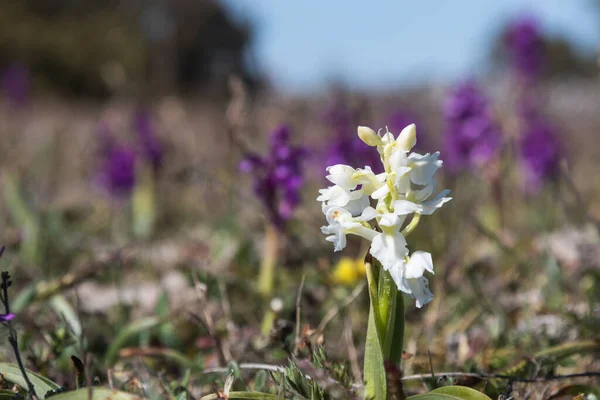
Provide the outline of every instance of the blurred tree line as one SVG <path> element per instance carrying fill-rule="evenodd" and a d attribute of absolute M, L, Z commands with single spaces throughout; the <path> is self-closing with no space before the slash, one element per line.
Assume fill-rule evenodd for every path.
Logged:
<path fill-rule="evenodd" d="M 242 77 L 252 89 L 260 83 L 256 72 L 248 62 L 247 51 L 251 42 L 252 32 L 250 26 L 235 22 L 217 0 L 12 0 L 0 2 L 0 70 L 16 61 L 29 69 L 38 86 L 67 95 L 103 98 L 120 89 L 143 95 L 151 95 L 175 92 L 184 94 L 203 93 L 213 95 L 225 94 L 228 77 L 232 74 Z"/>

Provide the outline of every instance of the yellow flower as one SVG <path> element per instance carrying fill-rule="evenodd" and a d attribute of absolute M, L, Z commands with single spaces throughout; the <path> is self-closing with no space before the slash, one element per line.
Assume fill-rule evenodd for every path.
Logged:
<path fill-rule="evenodd" d="M 336 266 L 332 274 L 332 279 L 335 283 L 349 286 L 354 285 L 365 276 L 366 270 L 363 259 L 353 259 L 349 257 L 342 257 Z"/>

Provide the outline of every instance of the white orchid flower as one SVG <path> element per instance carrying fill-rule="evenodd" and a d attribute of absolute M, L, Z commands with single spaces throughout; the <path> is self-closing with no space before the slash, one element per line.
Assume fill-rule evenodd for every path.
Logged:
<path fill-rule="evenodd" d="M 349 166 L 341 164 L 337 164 L 326 169 L 330 173 L 326 177 L 329 181 L 345 189 L 354 190 L 359 184 L 367 195 L 370 195 L 384 184 L 386 179 L 386 173 L 375 175 L 370 167 L 366 165 L 364 169 L 355 169 Z"/>
<path fill-rule="evenodd" d="M 326 240 L 334 243 L 334 251 L 341 251 L 346 245 L 346 235 L 354 234 L 371 241 L 370 253 L 390 275 L 399 290 L 413 296 L 417 307 L 421 307 L 433 299 L 425 273 L 434 273 L 431 254 L 417 250 L 410 255 L 404 233 L 409 234 L 419 221 L 419 216 L 430 215 L 452 199 L 446 189 L 431 199 L 436 187 L 435 174 L 443 165 L 438 152 L 425 154 L 409 153 L 416 143 L 416 127 L 412 124 L 403 129 L 396 139 L 388 129 L 382 134 L 367 127 L 358 127 L 358 134 L 362 141 L 379 151 L 385 172 L 375 175 L 369 165 L 360 170 L 341 163 L 327 168 L 327 179 L 335 185 L 320 190 L 319 198 L 328 224 L 320 229 L 327 235 Z M 402 232 L 401 230 L 409 215 L 416 215 Z M 374 229 L 368 221 L 377 221 L 378 229 Z M 370 199 L 377 200 L 376 208 L 372 208 Z"/>
<path fill-rule="evenodd" d="M 368 240 L 372 241 L 377 234 L 375 230 L 369 227 L 367 222 L 376 217 L 377 213 L 372 207 L 366 207 L 360 217 L 355 217 L 347 210 L 343 208 L 335 206 L 325 206 L 324 210 L 328 224 L 328 226 L 324 226 L 320 229 L 324 234 L 331 235 L 326 237 L 326 240 L 334 243 L 334 251 L 340 251 L 346 247 L 346 234 L 354 234 L 360 236 Z"/>

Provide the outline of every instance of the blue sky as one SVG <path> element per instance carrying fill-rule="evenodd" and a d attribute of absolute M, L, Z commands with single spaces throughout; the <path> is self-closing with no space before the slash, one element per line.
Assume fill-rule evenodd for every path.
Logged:
<path fill-rule="evenodd" d="M 328 0 L 222 0 L 237 18 L 250 21 L 257 29 L 253 51 L 254 58 L 259 67 L 280 90 L 291 92 L 306 92 L 321 88 L 334 78 L 339 79 L 354 88 L 377 89 L 397 85 L 408 85 L 426 80 L 445 81 L 476 73 L 484 68 L 490 39 L 512 17 L 525 13 L 537 16 L 546 32 L 564 34 L 583 49 L 594 50 L 600 43 L 600 12 L 593 5 L 592 0 Z"/>

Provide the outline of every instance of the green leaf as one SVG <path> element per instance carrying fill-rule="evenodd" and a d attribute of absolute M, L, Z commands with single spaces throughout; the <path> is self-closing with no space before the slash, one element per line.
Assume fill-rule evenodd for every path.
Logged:
<path fill-rule="evenodd" d="M 452 396 L 457 397 L 464 400 L 492 400 L 488 396 L 474 389 L 464 386 L 445 386 L 434 390 L 430 393 L 440 394 L 444 394 Z"/>
<path fill-rule="evenodd" d="M 78 316 L 76 312 L 64 295 L 58 294 L 52 297 L 50 301 L 50 305 L 58 315 L 63 317 L 68 324 L 70 329 L 73 333 L 78 339 L 81 335 L 82 331 L 81 324 Z"/>
<path fill-rule="evenodd" d="M 27 306 L 33 301 L 37 293 L 37 283 L 32 283 L 21 290 L 13 301 L 11 301 L 11 310 L 15 313 L 19 313 Z"/>
<path fill-rule="evenodd" d="M 12 218 L 21 231 L 21 243 L 20 247 L 21 257 L 28 263 L 39 266 L 41 257 L 40 228 L 39 215 L 32 211 L 22 195 L 19 185 L 18 178 L 12 174 L 8 172 L 4 174 L 3 191 L 6 207 Z"/>
<path fill-rule="evenodd" d="M 431 393 L 427 393 L 408 397 L 407 400 L 461 400 L 459 399 L 461 398 L 446 394 L 437 393 L 429 392 Z"/>
<path fill-rule="evenodd" d="M 108 348 L 105 358 L 105 362 L 108 367 L 113 366 L 117 359 L 119 350 L 133 337 L 138 334 L 162 324 L 162 320 L 157 317 L 146 317 L 133 322 L 125 327 L 121 331 Z"/>
<path fill-rule="evenodd" d="M 367 398 L 378 400 L 385 400 L 387 395 L 387 387 L 382 348 L 376 326 L 373 304 L 371 302 L 368 321 L 367 334 L 365 346 L 364 374 L 365 386 L 365 394 Z"/>
<path fill-rule="evenodd" d="M 394 327 L 393 331 L 393 335 L 389 357 L 389 360 L 396 365 L 400 365 L 402 356 L 404 333 L 405 313 L 403 296 L 401 292 L 397 291 L 395 295 L 396 296 L 395 303 L 394 321 L 391 321 Z"/>
<path fill-rule="evenodd" d="M 30 381 L 33 385 L 38 396 L 43 397 L 48 391 L 52 391 L 58 389 L 59 385 L 44 377 L 33 372 L 26 370 L 26 372 Z M 0 363 L 0 372 L 6 380 L 15 383 L 27 391 L 27 384 L 18 366 L 14 364 L 4 363 Z"/>
<path fill-rule="evenodd" d="M 91 400 L 137 400 L 142 398 L 133 394 L 115 390 L 109 388 L 95 387 L 92 390 Z M 64 392 L 53 395 L 49 399 L 56 400 L 86 400 L 90 399 L 89 394 L 89 388 L 83 388 L 73 391 Z"/>
<path fill-rule="evenodd" d="M 253 392 L 241 391 L 236 392 L 230 392 L 228 395 L 230 399 L 238 399 L 242 400 L 246 399 L 251 400 L 259 400 L 263 399 L 265 400 L 276 399 L 280 398 L 277 395 L 268 393 Z M 216 394 L 212 394 L 210 395 L 204 396 L 199 400 L 216 400 L 220 397 Z"/>

